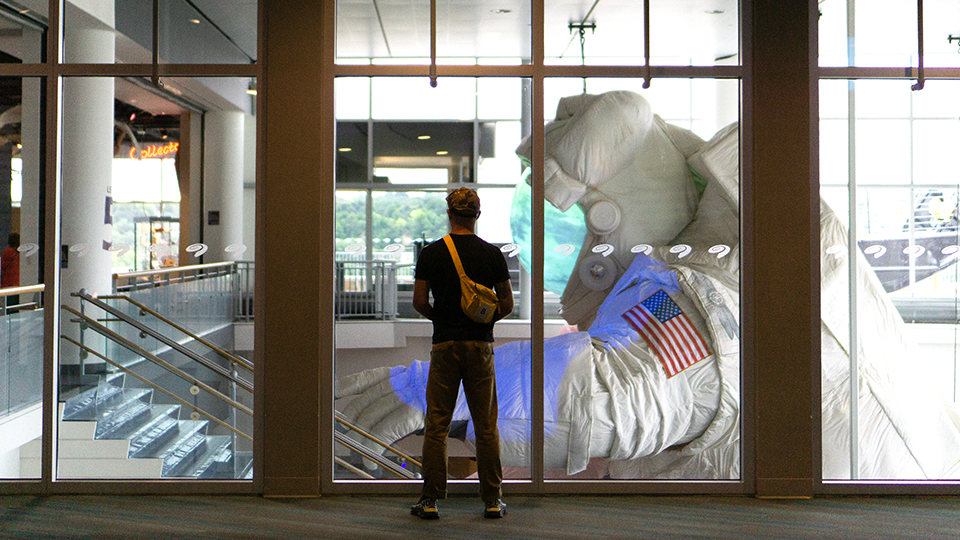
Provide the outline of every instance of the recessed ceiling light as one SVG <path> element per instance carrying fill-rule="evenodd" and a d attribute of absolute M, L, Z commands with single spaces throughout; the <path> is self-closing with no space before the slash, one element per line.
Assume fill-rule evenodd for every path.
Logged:
<path fill-rule="evenodd" d="M 417 137 L 420 140 L 427 140 L 431 138 L 429 135 L 421 135 Z"/>
<path fill-rule="evenodd" d="M 196 24 L 200 24 L 201 21 L 198 19 L 189 19 L 189 22 Z"/>
<path fill-rule="evenodd" d="M 494 14 L 507 14 L 512 12 L 512 10 L 506 9 L 494 9 L 489 11 Z"/>
<path fill-rule="evenodd" d="M 337 149 L 341 152 L 349 152 L 353 149 L 346 147 L 345 147 Z"/>
<path fill-rule="evenodd" d="M 448 153 L 448 151 L 439 151 L 435 153 L 438 155 L 447 155 Z"/>
<path fill-rule="evenodd" d="M 20 14 L 25 14 L 31 11 L 30 9 L 25 9 L 18 12 Z"/>

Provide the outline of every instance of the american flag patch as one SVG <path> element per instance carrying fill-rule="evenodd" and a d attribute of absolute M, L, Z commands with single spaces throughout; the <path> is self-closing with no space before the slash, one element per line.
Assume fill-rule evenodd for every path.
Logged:
<path fill-rule="evenodd" d="M 626 312 L 622 315 L 643 338 L 659 358 L 668 378 L 672 377 L 711 354 L 704 340 L 688 318 L 662 288 Z"/>

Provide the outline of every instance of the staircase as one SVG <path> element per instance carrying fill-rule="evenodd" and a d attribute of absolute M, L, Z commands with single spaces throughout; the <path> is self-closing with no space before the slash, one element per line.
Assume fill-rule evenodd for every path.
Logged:
<path fill-rule="evenodd" d="M 58 455 L 58 479 L 100 478 L 139 478 L 252 479 L 252 456 L 250 452 L 235 452 L 233 436 L 208 434 L 210 423 L 194 412 L 191 419 L 181 419 L 181 405 L 154 404 L 154 390 L 147 388 L 126 388 L 123 373 L 103 375 L 99 384 L 72 397 L 60 404 Z M 40 471 L 40 440 L 36 439 L 21 448 L 21 471 Z"/>

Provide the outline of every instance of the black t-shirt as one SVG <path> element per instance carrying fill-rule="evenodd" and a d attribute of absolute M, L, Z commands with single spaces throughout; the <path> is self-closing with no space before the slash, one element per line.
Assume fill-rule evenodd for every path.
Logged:
<path fill-rule="evenodd" d="M 415 279 L 428 281 L 433 295 L 433 344 L 454 340 L 465 340 L 493 342 L 493 323 L 483 324 L 472 321 L 463 312 L 461 306 L 461 288 L 459 276 L 444 240 L 442 238 L 426 246 L 421 252 L 416 266 Z M 462 235 L 451 235 L 465 272 L 469 278 L 492 289 L 495 285 L 510 279 L 506 262 L 500 250 L 495 246 L 472 234 Z"/>

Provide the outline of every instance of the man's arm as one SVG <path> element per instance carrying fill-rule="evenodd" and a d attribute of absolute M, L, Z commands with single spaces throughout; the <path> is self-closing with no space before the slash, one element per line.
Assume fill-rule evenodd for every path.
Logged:
<path fill-rule="evenodd" d="M 495 289 L 498 299 L 498 309 L 494 317 L 494 321 L 500 320 L 508 315 L 512 312 L 514 305 L 514 300 L 510 281 L 509 279 L 495 285 Z"/>
<path fill-rule="evenodd" d="M 429 302 L 429 291 L 430 289 L 428 280 L 416 279 L 414 285 L 414 291 L 412 303 L 415 310 L 429 320 L 433 320 L 432 315 L 433 310 L 431 305 Z"/>

